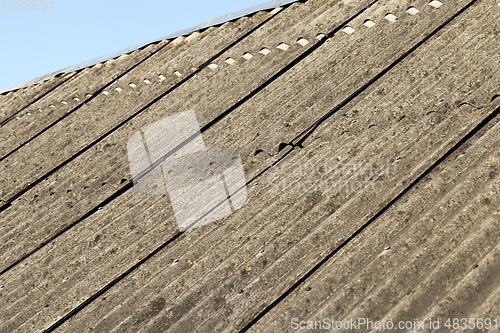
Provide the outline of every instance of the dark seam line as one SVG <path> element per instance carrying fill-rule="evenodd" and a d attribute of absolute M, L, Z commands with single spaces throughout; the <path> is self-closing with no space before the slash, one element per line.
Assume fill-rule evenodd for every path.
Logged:
<path fill-rule="evenodd" d="M 145 258 L 122 274 L 116 279 L 104 287 L 99 291 L 51 326 L 43 332 L 51 332 L 75 315 L 110 288 L 135 270 L 178 237 L 185 232 L 179 232 L 165 243 L 160 246 Z M 297 58 L 290 64 L 276 74 L 269 80 L 227 111 L 216 118 L 202 128 L 201 132 L 205 131 L 215 124 L 228 114 L 238 106 L 255 94 L 273 81 L 315 50 L 325 42 L 320 41 Z M 84 219 L 90 216 L 101 208 L 124 193 L 128 190 L 133 187 L 133 182 L 131 181 L 111 197 L 107 199 L 100 205 L 96 207 L 76 222 L 66 228 L 52 239 L 56 238 L 61 234 Z M 358 16 L 369 7 L 379 0 L 375 0 L 346 21 L 341 25 L 334 29 L 333 33 L 339 30 L 346 24 Z M 254 179 L 265 172 L 264 170 L 246 184 L 250 184 Z M 259 25 L 259 27 L 275 16 L 274 15 Z M 215 58 L 219 56 L 218 55 L 202 66 L 205 66 Z M 184 144 L 181 142 L 175 149 Z M 246 34 L 241 38 L 245 37 L 253 31 Z M 191 141 L 190 137 L 184 141 Z M 237 44 L 238 40 L 231 45 Z M 282 159 L 289 155 L 285 154 Z M 220 54 L 224 53 L 221 50 Z M 145 175 L 144 172 L 141 177 Z M 4 273 L 3 271 L 0 275 Z"/>
<path fill-rule="evenodd" d="M 479 0 L 473 0 L 451 17 L 439 26 L 432 32 L 399 57 L 381 72 L 371 79 L 365 84 L 350 95 L 339 104 L 329 111 L 318 120 L 298 135 L 291 141 L 291 145 L 301 147 L 303 142 L 326 120 L 343 107 L 359 95 L 388 72 L 396 66 L 423 44 L 431 38 L 438 32 Z M 292 144 L 294 140 L 298 140 L 296 144 Z"/>
<path fill-rule="evenodd" d="M 38 179 L 26 187 L 5 202 L 7 203 L 0 207 L 0 213 L 10 206 L 13 201 L 21 196 L 32 188 L 67 164 L 69 163 L 101 141 L 111 134 L 116 130 L 141 113 L 155 103 L 199 73 L 205 67 L 219 57 L 225 52 L 244 39 L 249 35 L 273 18 L 279 13 L 276 13 L 245 34 L 237 40 L 225 48 L 200 66 L 197 70 L 186 77 L 150 102 L 138 111 L 117 125 L 87 146 L 73 155 Z M 96 97 L 104 88 L 102 88 L 95 93 L 92 98 Z M 85 104 L 84 103 L 73 110 L 71 113 Z M 65 117 L 70 114 L 68 114 L 63 117 Z"/>
<path fill-rule="evenodd" d="M 164 248 L 176 240 L 180 237 L 182 233 L 177 233 L 170 238 L 167 242 L 163 244 L 147 256 L 123 273 L 116 278 L 110 283 L 106 285 L 82 303 L 68 313 L 45 330 L 43 332 L 45 333 L 52 332 L 65 322 L 75 315 L 111 288 L 122 280 L 140 266 L 147 261 Z"/>
<path fill-rule="evenodd" d="M 34 103 L 38 102 L 41 99 L 61 86 L 61 85 L 74 78 L 78 74 L 75 74 L 63 80 L 58 84 L 53 87 L 46 92 L 41 95 L 33 100 L 16 112 L 0 123 L 0 128 L 7 124 L 9 122 L 18 114 L 27 108 Z"/>
<path fill-rule="evenodd" d="M 89 217 L 95 213 L 99 211 L 99 209 L 103 207 L 124 193 L 131 188 L 133 188 L 133 184 L 130 182 L 121 188 L 111 196 L 107 198 L 98 205 L 89 211 L 81 217 L 65 227 L 56 233 L 51 237 L 43 242 L 34 249 L 29 252 L 0 272 L 0 276 L 10 270 L 35 253 L 57 238 L 70 229 L 85 219 Z"/>
<path fill-rule="evenodd" d="M 310 277 L 322 266 L 338 252 L 346 246 L 355 238 L 360 234 L 408 192 L 446 159 L 456 151 L 492 120 L 500 111 L 500 107 L 499 107 L 466 135 L 449 150 L 439 159 L 435 162 L 398 195 L 393 199 L 350 236 L 341 244 L 326 256 L 274 301 L 262 311 L 250 322 L 242 329 L 238 332 L 246 332 L 259 320 L 275 307 Z"/>
<path fill-rule="evenodd" d="M 23 147 L 51 128 L 70 115 L 98 96 L 99 94 L 121 78 L 150 58 L 163 49 L 163 47 L 161 47 L 134 65 L 102 87 L 94 92 L 91 97 L 81 102 L 81 103 L 46 127 L 29 139 L 14 149 L 4 156 L 0 158 L 0 162 L 7 158 L 12 154 L 16 152 Z M 71 78 L 75 78 L 79 73 Z"/>

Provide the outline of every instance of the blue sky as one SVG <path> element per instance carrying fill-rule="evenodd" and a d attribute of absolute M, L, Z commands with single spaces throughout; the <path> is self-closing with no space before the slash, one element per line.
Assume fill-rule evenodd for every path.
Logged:
<path fill-rule="evenodd" d="M 81 62 L 88 60 L 198 24 L 208 19 L 262 3 L 268 0 L 219 0 L 207 1 L 195 0 L 173 1 L 156 1 L 146 0 L 140 1 L 52 0 L 52 3 L 43 1 L 42 5 L 47 5 L 46 11 L 26 9 L 33 5 L 34 0 L 10 1 L 0 0 L 0 65 L 0 90 Z M 8 7 L 15 3 L 15 7 Z"/>

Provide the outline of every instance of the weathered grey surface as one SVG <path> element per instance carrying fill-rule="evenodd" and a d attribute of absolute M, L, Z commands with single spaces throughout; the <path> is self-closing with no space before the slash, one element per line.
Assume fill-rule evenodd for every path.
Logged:
<path fill-rule="evenodd" d="M 498 186 L 500 79 L 499 7 L 494 1 L 452 1 L 435 10 L 427 1 L 402 1 L 374 2 L 309 1 L 294 4 L 276 13 L 263 13 L 167 44 L 168 52 L 158 52 L 108 87 L 109 95 L 101 95 L 43 133 L 6 160 L 23 161 L 25 174 L 3 162 L 0 174 L 19 178 L 20 184 L 5 181 L 4 201 L 58 163 L 64 166 L 13 201 L 1 214 L 1 270 L 28 256 L 0 276 L 0 331 L 42 331 L 82 304 L 86 307 L 60 324 L 60 332 L 201 331 L 240 331 L 265 309 L 265 315 L 249 327 L 253 331 L 291 331 L 290 319 L 319 320 L 326 316 L 338 319 L 365 317 L 372 319 L 420 320 L 438 317 L 492 317 L 498 315 Z M 177 112 L 195 108 L 207 146 L 235 147 L 242 155 L 248 186 L 248 201 L 241 209 L 220 221 L 183 233 L 95 299 L 94 295 L 177 234 L 177 225 L 167 197 L 144 195 L 130 188 L 125 143 L 138 128 Z M 261 22 L 277 15 L 211 61 L 217 68 L 205 67 L 180 85 L 175 86 L 188 73 Z M 325 41 L 315 36 L 326 34 L 359 13 L 348 25 L 356 30 L 351 35 L 340 30 Z M 67 118 L 78 124 L 65 138 L 51 142 L 50 135 L 69 125 Z M 339 109 L 307 136 L 303 132 L 337 105 Z M 377 182 L 378 192 L 348 190 L 347 186 Z M 115 123 L 143 106 L 147 108 L 103 137 Z M 87 127 L 101 106 L 111 111 L 92 121 L 102 129 Z M 33 158 L 48 151 L 55 157 L 32 165 Z M 383 19 L 388 12 L 399 17 L 395 23 Z M 415 16 L 405 12 L 410 5 L 421 10 Z M 371 29 L 363 25 L 367 18 L 376 23 Z M 107 198 L 114 198 L 100 210 L 95 209 Z M 368 165 L 385 166 L 374 174 Z M 283 42 L 291 47 L 285 51 L 275 48 Z M 266 170 L 269 164 L 282 158 L 280 164 Z M 309 41 L 306 46 L 296 43 L 301 37 Z M 248 61 L 241 56 L 247 52 L 255 56 Z M 259 53 L 264 46 L 272 52 L 267 55 Z M 224 61 L 231 56 L 236 62 L 230 65 Z M 290 146 L 301 140 L 302 148 Z M 158 100 L 169 87 L 176 87 Z M 188 55 L 195 60 L 183 63 Z"/>

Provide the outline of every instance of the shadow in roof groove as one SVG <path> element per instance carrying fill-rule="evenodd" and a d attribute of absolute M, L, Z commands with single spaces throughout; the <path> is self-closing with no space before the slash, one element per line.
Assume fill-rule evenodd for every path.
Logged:
<path fill-rule="evenodd" d="M 53 332 L 65 322 L 75 315 L 110 289 L 151 258 L 163 249 L 170 244 L 174 242 L 182 236 L 183 232 L 179 232 L 170 238 L 170 239 L 137 263 L 108 284 L 95 293 L 89 298 L 73 309 L 58 320 L 49 327 L 42 332 L 46 333 Z"/>

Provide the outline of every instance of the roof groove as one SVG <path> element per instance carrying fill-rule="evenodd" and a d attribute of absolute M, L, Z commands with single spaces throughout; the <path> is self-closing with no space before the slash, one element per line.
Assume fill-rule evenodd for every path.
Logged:
<path fill-rule="evenodd" d="M 462 209 L 460 214 L 460 210 L 456 210 L 454 215 L 450 216 L 449 223 L 444 226 L 433 235 L 429 235 L 430 240 L 427 246 L 425 244 L 421 244 L 420 249 L 418 249 L 414 255 L 410 255 L 406 263 L 402 263 L 403 271 L 405 267 L 411 267 L 415 262 L 415 257 L 419 257 L 426 254 L 424 252 L 429 252 L 439 244 L 441 245 L 440 251 L 445 253 L 445 257 L 437 260 L 429 264 L 426 268 L 427 271 L 434 271 L 434 272 L 442 270 L 443 259 L 447 261 L 449 265 L 449 259 L 445 259 L 453 254 L 453 252 L 448 252 L 451 250 L 450 247 L 453 248 L 457 241 L 467 240 L 465 239 L 470 236 L 466 233 L 465 234 L 460 232 L 457 234 L 456 230 L 453 230 L 453 225 L 460 221 L 456 220 L 462 220 L 459 222 L 464 222 L 465 215 L 466 210 Z M 425 282 L 427 283 L 430 277 L 431 279 L 433 274 L 424 274 L 428 276 L 422 276 L 425 272 L 422 268 L 421 272 L 415 273 L 421 276 L 419 279 L 415 279 L 415 283 L 418 284 Z M 478 217 L 487 217 L 483 215 L 488 214 L 487 210 L 487 206 L 481 204 L 480 207 L 477 207 L 477 211 Z M 450 242 L 446 242 L 446 244 L 442 244 L 443 238 L 438 236 L 442 232 L 446 232 L 446 236 L 450 237 Z M 477 197 L 473 198 L 474 199 L 466 206 L 470 208 L 477 205 L 479 201 Z M 410 236 L 406 238 L 409 239 L 407 245 L 412 246 L 415 242 L 415 237 Z M 400 306 L 396 305 L 393 309 L 388 311 L 388 315 Z M 438 294 L 436 292 L 434 296 L 428 296 L 428 302 Z M 422 311 L 419 309 L 414 312 L 419 317 L 418 311 Z M 401 317 L 401 315 L 394 314 L 394 317 Z M 399 275 L 402 277 L 406 274 L 403 273 Z M 480 250 L 474 253 L 480 254 Z M 410 298 L 414 298 L 414 295 L 411 295 Z M 490 186 L 485 189 L 492 188 Z M 380 289 L 384 289 L 383 285 Z M 378 291 L 373 292 L 378 294 Z M 480 222 L 477 219 L 476 222 Z M 392 276 L 391 279 L 395 279 Z M 442 288 L 446 290 L 446 287 Z M 415 291 L 418 293 L 420 291 Z M 467 210 L 470 212 L 471 210 Z"/>
<path fill-rule="evenodd" d="M 437 168 L 433 173 L 422 179 L 421 188 L 425 193 L 418 193 L 419 189 L 415 188 L 412 192 L 417 196 L 407 195 L 398 206 L 397 209 L 391 209 L 378 225 L 390 223 L 377 233 L 384 232 L 386 236 L 376 238 L 382 244 L 390 244 L 393 249 L 405 250 L 400 243 L 393 243 L 385 239 L 394 230 L 401 230 L 403 226 L 408 226 L 409 230 L 403 229 L 408 235 L 414 234 L 411 229 L 418 228 L 422 230 L 422 224 L 412 223 L 407 219 L 415 218 L 427 221 L 434 221 L 441 220 L 450 221 L 452 218 L 446 210 L 450 209 L 449 205 L 443 206 L 435 197 L 444 196 L 440 200 L 445 202 L 453 197 L 459 198 L 458 200 L 453 199 L 452 209 L 458 208 L 463 211 L 462 207 L 470 201 L 469 197 L 479 195 L 482 188 L 487 187 L 488 177 L 481 177 L 484 171 L 476 171 L 479 166 L 477 160 L 483 163 L 490 159 L 489 152 L 485 150 L 480 152 L 479 156 L 464 156 L 459 150 L 473 150 L 477 147 L 491 144 L 492 140 L 498 143 L 498 138 L 491 132 L 486 133 L 479 131 L 471 138 L 474 146 L 462 147 L 449 157 L 454 163 L 446 168 Z M 402 241 L 409 239 L 398 233 L 390 237 Z M 459 182 L 463 174 L 472 176 L 465 182 Z M 392 261 L 394 271 L 403 265 Z M 493 120 L 496 131 L 498 127 L 498 117 Z M 451 179 L 446 179 L 448 174 L 453 174 L 458 177 Z M 442 233 L 425 231 L 430 236 Z M 402 219 L 406 219 L 404 224 L 394 223 Z M 379 260 L 380 256 L 376 251 L 373 255 Z M 374 260 L 370 265 L 378 265 Z M 373 247 L 367 244 L 363 248 Z M 448 191 L 442 188 L 447 185 Z M 456 192 L 462 190 L 462 194 Z M 353 277 L 352 282 L 357 278 Z M 323 272 L 329 270 L 325 268 Z"/>
<path fill-rule="evenodd" d="M 413 235 L 418 234 L 418 231 L 413 229 L 418 229 L 418 225 L 415 223 L 410 223 L 409 219 L 413 217 L 424 219 L 428 221 L 436 220 L 436 216 L 434 216 L 427 214 L 424 216 L 420 217 L 418 209 L 421 209 L 421 207 L 409 206 L 406 204 L 410 203 L 414 203 L 418 200 L 423 200 L 431 204 L 431 206 L 434 205 L 435 209 L 433 210 L 440 210 L 439 206 L 439 202 L 432 202 L 433 196 L 427 199 L 418 197 L 416 198 L 408 197 L 407 195 L 407 200 L 403 207 L 399 206 L 397 211 L 393 209 L 383 220 L 384 224 L 383 223 L 384 228 L 379 227 L 377 231 L 377 235 L 384 232 L 399 241 L 396 243 L 390 243 L 390 239 L 386 239 L 387 236 L 379 235 L 382 237 L 376 238 L 379 244 L 374 247 L 379 249 L 374 251 L 373 250 L 373 244 L 367 244 L 363 245 L 363 251 L 368 251 L 373 253 L 371 256 L 375 258 L 370 262 L 370 265 L 375 265 L 384 266 L 383 261 L 388 259 L 383 259 L 384 255 L 381 254 L 383 246 L 385 246 L 381 244 L 390 244 L 392 249 L 401 252 L 405 251 L 409 253 L 413 253 L 408 248 L 409 243 L 406 243 L 406 238 L 399 234 L 402 227 L 406 226 L 408 230 L 404 229 L 407 234 L 413 233 Z M 360 281 L 367 280 L 365 279 L 360 279 L 369 272 L 365 272 L 362 276 L 361 271 L 363 271 L 365 266 L 368 271 L 368 266 L 364 265 L 361 267 L 356 267 L 362 270 L 355 273 L 351 281 L 358 285 L 355 287 L 362 287 L 361 283 L 357 282 L 354 282 L 355 280 Z M 387 272 L 393 270 L 397 270 L 397 267 L 402 267 L 403 265 L 391 259 L 391 264 L 394 264 L 392 268 L 387 267 Z M 326 308 L 318 307 L 318 313 L 326 313 L 331 310 Z M 390 223 L 396 221 L 403 219 L 407 219 L 406 220 L 403 226 L 399 223 Z M 343 285 L 341 286 L 335 286 L 335 288 L 341 287 L 345 290 L 349 288 L 349 285 Z M 451 220 L 451 216 L 441 216 L 441 218 L 445 218 L 447 221 Z M 409 212 L 406 218 L 404 217 L 399 217 L 407 211 Z M 454 204 L 455 208 L 459 208 L 463 207 L 455 202 Z M 439 194 L 434 192 L 427 194 L 434 196 Z M 320 274 L 322 274 L 329 269 L 325 267 Z M 451 192 L 445 193 L 447 197 L 452 196 Z M 339 259 L 344 261 L 348 260 L 349 255 L 343 259 L 339 258 Z M 313 289 L 320 287 L 313 284 Z M 470 169 L 465 172 L 473 172 L 475 171 Z M 393 236 L 393 232 L 398 232 L 398 234 Z M 464 187 L 465 183 L 460 185 L 463 189 Z M 391 275 L 385 274 L 388 279 Z M 429 236 L 433 234 L 426 231 Z M 295 313 L 293 314 L 296 315 L 301 316 L 301 314 Z M 418 208 L 417 211 L 416 211 L 411 208 Z M 422 230 L 422 224 L 419 229 Z M 457 194 L 453 194 L 453 196 L 457 196 Z M 390 255 L 390 253 L 385 255 L 385 256 Z M 424 191 L 430 191 L 429 189 Z M 350 286 L 352 289 L 352 283 Z M 380 223 L 379 221 L 379 225 L 382 226 Z M 367 248 L 370 247 L 370 250 Z M 479 191 L 479 189 L 475 192 Z M 434 235 L 438 233 L 436 232 Z M 403 244 L 400 242 L 404 242 Z"/>

